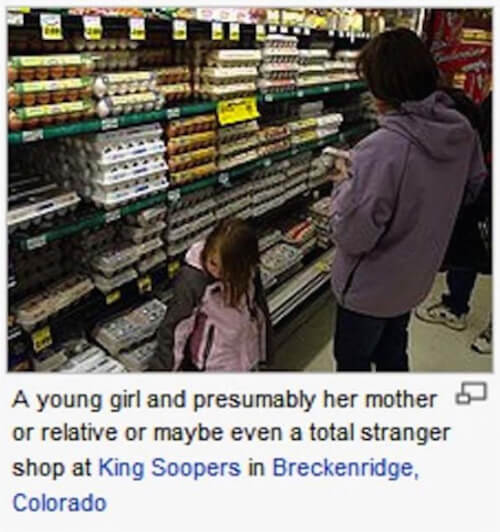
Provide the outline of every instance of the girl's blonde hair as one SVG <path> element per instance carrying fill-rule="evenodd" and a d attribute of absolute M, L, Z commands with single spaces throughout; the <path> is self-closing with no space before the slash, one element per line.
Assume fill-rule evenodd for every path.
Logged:
<path fill-rule="evenodd" d="M 224 287 L 224 297 L 227 304 L 233 307 L 237 307 L 246 293 L 259 262 L 258 240 L 255 233 L 249 224 L 243 220 L 236 218 L 227 218 L 219 223 L 210 234 L 207 239 L 201 256 L 203 266 L 207 271 L 207 261 L 209 257 L 218 252 L 220 256 L 221 277 Z"/>

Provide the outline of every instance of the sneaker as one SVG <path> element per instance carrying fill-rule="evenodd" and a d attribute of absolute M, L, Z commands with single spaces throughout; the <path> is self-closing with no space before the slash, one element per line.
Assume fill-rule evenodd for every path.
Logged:
<path fill-rule="evenodd" d="M 492 350 L 492 333 L 491 322 L 486 329 L 478 336 L 471 346 L 471 348 L 478 353 L 483 354 L 491 354 Z"/>
<path fill-rule="evenodd" d="M 417 317 L 422 320 L 429 323 L 442 324 L 454 330 L 460 331 L 465 330 L 467 326 L 465 313 L 458 317 L 452 313 L 448 307 L 442 303 L 437 303 L 428 307 L 419 307 L 416 312 Z"/>

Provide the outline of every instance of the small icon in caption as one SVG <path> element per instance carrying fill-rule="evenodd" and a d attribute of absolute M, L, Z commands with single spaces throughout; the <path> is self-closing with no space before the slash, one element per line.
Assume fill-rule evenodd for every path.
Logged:
<path fill-rule="evenodd" d="M 468 405 L 475 401 L 487 401 L 487 382 L 470 381 L 466 381 L 462 382 L 460 391 L 455 395 L 455 401 L 457 405 Z"/>

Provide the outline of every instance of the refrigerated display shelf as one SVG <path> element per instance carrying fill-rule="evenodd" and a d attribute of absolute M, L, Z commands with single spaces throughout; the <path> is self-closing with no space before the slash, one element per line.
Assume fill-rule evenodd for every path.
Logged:
<path fill-rule="evenodd" d="M 154 111 L 128 114 L 116 117 L 103 119 L 96 119 L 70 124 L 46 127 L 33 130 L 9 132 L 8 137 L 9 144 L 20 144 L 88 133 L 105 131 L 159 121 L 169 120 L 212 112 L 216 112 L 217 102 L 198 102 L 185 104 L 175 107 Z M 351 82 L 342 82 L 274 94 L 258 95 L 258 102 L 270 103 L 280 101 L 298 99 L 316 96 L 322 96 L 336 92 L 365 89 L 366 85 L 364 81 L 355 81 Z"/>

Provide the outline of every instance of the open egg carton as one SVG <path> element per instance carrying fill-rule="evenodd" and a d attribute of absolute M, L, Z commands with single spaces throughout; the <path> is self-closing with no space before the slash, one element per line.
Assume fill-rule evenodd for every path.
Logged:
<path fill-rule="evenodd" d="M 261 263 L 272 275 L 278 279 L 291 270 L 300 265 L 303 257 L 301 251 L 290 245 L 285 243 L 278 243 L 261 255 Z"/>
<path fill-rule="evenodd" d="M 206 66 L 201 68 L 200 75 L 201 81 L 199 92 L 202 98 L 212 100 L 217 100 L 254 95 L 257 89 L 258 67 L 262 57 L 260 50 L 227 49 L 223 50 L 211 50 L 206 57 Z"/>
<path fill-rule="evenodd" d="M 143 372 L 148 370 L 155 353 L 157 346 L 157 340 L 153 340 L 144 343 L 133 349 L 123 352 L 118 355 L 118 359 L 129 372 Z"/>
<path fill-rule="evenodd" d="M 130 350 L 139 345 L 146 340 L 151 338 L 155 335 L 157 330 L 165 315 L 167 308 L 162 302 L 156 299 L 152 299 L 146 303 L 119 316 L 96 327 L 92 333 L 92 337 L 111 355 L 116 357 L 123 351 Z"/>
<path fill-rule="evenodd" d="M 328 249 L 331 245 L 330 229 L 331 211 L 331 201 L 330 197 L 324 197 L 313 204 L 310 208 L 311 219 L 315 227 L 317 238 L 317 246 L 323 249 Z"/>
<path fill-rule="evenodd" d="M 266 94 L 296 89 L 299 68 L 299 64 L 298 60 L 299 52 L 297 47 L 298 41 L 297 37 L 279 34 L 268 34 L 264 42 L 262 52 L 263 59 L 260 69 L 259 89 Z"/>
<path fill-rule="evenodd" d="M 168 164 L 170 171 L 170 179 L 173 185 L 178 185 L 205 177 L 216 172 L 216 159 L 217 155 L 216 144 L 216 132 L 217 122 L 214 113 L 190 118 L 175 120 L 169 123 L 166 129 L 168 140 L 167 146 Z"/>
<path fill-rule="evenodd" d="M 318 138 L 321 138 L 338 133 L 340 127 L 343 122 L 343 115 L 340 113 L 330 113 L 317 118 L 317 134 Z"/>
<path fill-rule="evenodd" d="M 94 285 L 90 278 L 86 276 L 78 274 L 71 274 L 57 282 L 48 286 L 43 290 L 21 302 L 15 309 L 16 320 L 26 331 L 30 332 L 39 324 L 44 322 L 50 317 L 57 314 L 64 309 L 74 304 L 80 300 L 94 289 Z"/>

